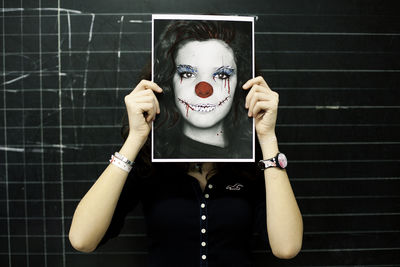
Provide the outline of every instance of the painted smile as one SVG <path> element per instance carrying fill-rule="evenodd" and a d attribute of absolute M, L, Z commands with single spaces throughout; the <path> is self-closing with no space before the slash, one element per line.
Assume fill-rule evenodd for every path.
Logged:
<path fill-rule="evenodd" d="M 179 99 L 181 103 L 185 103 L 183 104 L 188 105 L 191 110 L 199 112 L 210 112 L 216 109 L 216 105 L 210 104 L 202 104 L 194 105 L 188 104 L 182 100 Z"/>
<path fill-rule="evenodd" d="M 186 107 L 186 116 L 188 115 L 188 111 L 189 109 L 197 112 L 209 112 L 213 111 L 218 107 L 220 106 L 228 100 L 229 96 L 226 97 L 226 98 L 221 101 L 217 104 L 208 104 L 210 103 L 204 104 L 190 104 L 182 99 L 178 98 L 179 102 L 185 105 Z"/>

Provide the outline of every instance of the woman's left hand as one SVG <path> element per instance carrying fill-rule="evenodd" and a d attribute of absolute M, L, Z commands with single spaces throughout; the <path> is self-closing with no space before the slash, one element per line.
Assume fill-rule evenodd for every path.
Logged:
<path fill-rule="evenodd" d="M 275 136 L 275 128 L 276 122 L 279 97 L 278 93 L 271 90 L 266 82 L 263 77 L 259 76 L 249 80 L 243 85 L 243 90 L 250 90 L 246 98 L 245 106 L 248 111 L 248 117 L 255 117 L 255 122 L 256 130 L 259 140 L 265 137 Z"/>

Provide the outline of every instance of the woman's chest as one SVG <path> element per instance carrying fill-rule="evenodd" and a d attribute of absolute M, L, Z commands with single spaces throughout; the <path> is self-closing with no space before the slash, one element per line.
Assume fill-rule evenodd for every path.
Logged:
<path fill-rule="evenodd" d="M 149 229 L 157 229 L 157 231 L 165 231 L 172 232 L 177 231 L 192 230 L 197 231 L 206 224 L 210 231 L 217 231 L 221 229 L 235 231 L 246 229 L 253 224 L 253 220 L 254 204 L 250 188 L 246 188 L 246 184 L 238 182 L 213 182 L 210 180 L 202 190 L 197 180 L 194 179 L 187 183 L 179 184 L 157 185 L 157 189 L 152 191 L 151 195 L 147 195 L 143 202 L 144 211 Z"/>

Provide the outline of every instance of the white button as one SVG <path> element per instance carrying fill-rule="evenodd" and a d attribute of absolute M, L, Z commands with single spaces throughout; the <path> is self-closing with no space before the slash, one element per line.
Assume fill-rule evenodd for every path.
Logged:
<path fill-rule="evenodd" d="M 204 233 L 202 234 L 206 233 L 206 229 L 202 228 L 204 229 L 201 229 L 201 233 Z"/>
<path fill-rule="evenodd" d="M 205 196 L 204 197 L 208 199 L 209 198 L 209 194 L 205 194 Z"/>
<path fill-rule="evenodd" d="M 202 255 L 202 259 L 205 260 L 206 259 L 206 255 Z"/>
<path fill-rule="evenodd" d="M 204 215 L 200 218 L 203 220 L 207 219 L 206 218 L 206 216 Z"/>
<path fill-rule="evenodd" d="M 212 189 L 213 187 L 212 183 L 211 185 L 210 183 L 208 186 L 209 189 Z"/>
<path fill-rule="evenodd" d="M 205 204 L 203 202 L 201 205 L 201 208 L 205 208 Z"/>

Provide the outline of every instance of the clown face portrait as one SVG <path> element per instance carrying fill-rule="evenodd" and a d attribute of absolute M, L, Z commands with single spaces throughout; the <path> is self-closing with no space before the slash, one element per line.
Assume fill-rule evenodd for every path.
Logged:
<path fill-rule="evenodd" d="M 246 81 L 254 76 L 254 32 L 253 28 L 254 21 L 252 17 L 245 17 L 177 15 L 153 15 L 153 45 L 152 70 L 153 80 L 165 91 L 158 98 L 161 110 L 152 128 L 152 158 L 154 162 L 160 161 L 195 162 L 218 161 L 254 161 L 254 133 L 252 119 L 248 118 L 244 105 L 246 93 L 241 87 Z"/>

